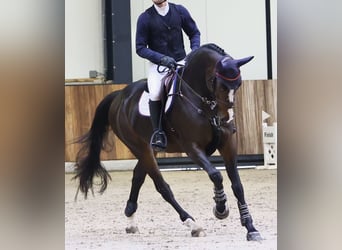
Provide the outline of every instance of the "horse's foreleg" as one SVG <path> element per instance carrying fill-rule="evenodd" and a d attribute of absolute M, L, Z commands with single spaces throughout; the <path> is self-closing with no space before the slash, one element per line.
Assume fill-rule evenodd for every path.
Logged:
<path fill-rule="evenodd" d="M 229 213 L 229 209 L 227 205 L 226 206 L 227 199 L 226 195 L 224 191 L 223 184 L 222 185 L 223 179 L 221 173 L 214 167 L 210 165 L 213 168 L 209 171 L 207 171 L 209 175 L 210 178 L 214 184 L 214 196 L 213 198 L 216 204 L 213 209 L 213 212 L 216 218 L 221 219 L 228 217 Z"/>
<path fill-rule="evenodd" d="M 138 229 L 136 224 L 134 220 L 134 213 L 136 212 L 137 208 L 137 202 L 140 189 L 144 182 L 145 181 L 146 173 L 141 164 L 139 160 L 133 172 L 132 184 L 130 193 L 129 198 L 127 202 L 125 210 L 125 214 L 128 218 L 128 225 L 126 228 L 126 232 L 129 233 L 134 233 L 138 232 Z"/>
<path fill-rule="evenodd" d="M 229 209 L 226 203 L 227 200 L 223 185 L 223 178 L 221 174 L 210 162 L 208 158 L 203 151 L 199 149 L 193 144 L 193 148 L 188 153 L 189 157 L 197 164 L 206 171 L 214 185 L 214 196 L 213 198 L 216 204 L 213 209 L 213 212 L 216 218 L 221 219 L 226 218 L 229 214 Z"/>
<path fill-rule="evenodd" d="M 262 240 L 260 233 L 256 230 L 253 224 L 253 220 L 251 215 L 248 209 L 248 206 L 245 200 L 244 191 L 243 186 L 241 182 L 237 167 L 237 161 L 236 146 L 234 138 L 231 140 L 225 140 L 227 142 L 223 148 L 219 150 L 224 159 L 225 163 L 226 171 L 231 182 L 231 187 L 233 191 L 235 197 L 237 198 L 241 224 L 242 226 L 246 227 L 247 231 L 247 240 L 250 241 L 250 240 L 257 241 Z"/>
<path fill-rule="evenodd" d="M 230 167 L 228 165 L 227 169 L 228 175 L 231 181 L 232 185 L 232 189 L 235 196 L 237 198 L 238 202 L 237 202 L 240 215 L 240 221 L 242 226 L 246 227 L 247 231 L 248 231 L 247 235 L 247 239 L 248 241 L 253 240 L 255 241 L 262 240 L 260 233 L 256 230 L 253 224 L 253 220 L 248 208 L 248 206 L 245 200 L 244 192 L 243 188 L 237 168 L 236 164 L 235 164 Z"/>

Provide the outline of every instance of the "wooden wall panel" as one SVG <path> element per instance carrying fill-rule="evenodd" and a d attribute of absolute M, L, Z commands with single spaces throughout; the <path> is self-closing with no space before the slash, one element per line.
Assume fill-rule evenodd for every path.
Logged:
<path fill-rule="evenodd" d="M 261 120 L 262 110 L 270 114 L 272 116 L 268 119 L 269 125 L 277 121 L 277 80 L 244 80 L 236 95 L 235 116 L 237 129 L 238 147 L 238 154 L 263 154 L 262 135 L 262 124 Z M 103 84 L 101 85 L 75 85 L 65 86 L 65 161 L 75 161 L 76 154 L 79 149 L 79 145 L 70 143 L 75 139 L 87 132 L 90 127 L 96 107 L 103 98 L 111 92 L 123 88 L 126 84 Z M 102 153 L 101 159 L 105 160 L 118 159 L 133 159 L 134 157 L 128 149 L 113 133 L 109 133 L 108 141 L 112 142 L 112 150 Z M 184 153 L 158 153 L 157 157 L 166 157 L 187 156 Z M 213 155 L 217 155 L 216 151 Z"/>
<path fill-rule="evenodd" d="M 238 144 L 238 154 L 263 154 L 262 129 L 262 110 L 271 115 L 271 117 L 266 121 L 271 125 L 272 123 L 277 121 L 277 112 L 276 114 L 277 101 L 276 90 L 277 80 L 245 80 L 236 94 L 236 120 Z"/>
<path fill-rule="evenodd" d="M 104 85 L 73 85 L 65 86 L 65 161 L 75 161 L 76 155 L 81 145 L 71 143 L 76 139 L 87 132 L 89 130 L 96 108 L 99 103 L 105 96 L 113 91 L 121 89 L 127 85 L 124 84 L 108 84 Z M 112 143 L 113 149 L 107 152 L 102 152 L 101 159 L 105 160 L 114 159 L 129 159 L 134 157 L 131 153 L 113 133 L 109 133 L 108 141 Z"/>

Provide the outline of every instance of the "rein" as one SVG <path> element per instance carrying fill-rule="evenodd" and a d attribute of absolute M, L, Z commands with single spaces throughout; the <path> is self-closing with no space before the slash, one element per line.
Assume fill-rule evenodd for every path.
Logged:
<path fill-rule="evenodd" d="M 214 153 L 221 140 L 221 134 L 222 132 L 220 128 L 221 126 L 221 121 L 217 115 L 212 116 L 205 113 L 202 109 L 197 107 L 188 97 L 182 94 L 181 89 L 181 85 L 183 81 L 195 96 L 197 96 L 202 102 L 203 103 L 209 106 L 211 110 L 214 110 L 217 105 L 217 101 L 211 101 L 207 98 L 200 95 L 183 79 L 183 77 L 184 69 L 181 74 L 182 75 L 179 74 L 177 69 L 170 69 L 170 71 L 178 77 L 180 81 L 179 88 L 177 92 L 172 94 L 168 94 L 168 96 L 179 96 L 185 100 L 196 110 L 198 114 L 203 115 L 208 119 L 212 127 L 213 137 L 210 143 L 206 146 L 205 151 L 206 155 L 210 156 Z"/>
<path fill-rule="evenodd" d="M 200 95 L 183 79 L 184 69 L 180 75 L 177 69 L 172 68 L 168 69 L 164 68 L 164 72 L 168 71 L 167 75 L 168 74 L 173 74 L 178 77 L 180 81 L 178 90 L 174 93 L 166 95 L 169 96 L 178 96 L 182 98 L 186 101 L 196 110 L 198 114 L 203 115 L 207 118 L 210 123 L 212 127 L 213 134 L 213 138 L 211 142 L 206 146 L 205 151 L 208 156 L 214 153 L 221 140 L 221 135 L 222 131 L 221 129 L 221 125 L 226 125 L 224 118 L 220 118 L 217 114 L 212 115 L 205 112 L 200 108 L 193 103 L 189 98 L 182 93 L 181 88 L 182 82 L 187 85 L 188 89 L 205 104 L 209 106 L 210 110 L 214 110 L 219 102 L 225 105 L 229 106 L 229 102 L 218 100 L 210 100 L 206 97 Z M 215 77 L 210 81 L 214 82 Z M 177 66 L 185 66 L 183 65 L 177 64 Z M 235 132 L 234 127 L 231 131 Z"/>
<path fill-rule="evenodd" d="M 170 68 L 172 69 L 168 69 L 168 71 L 173 73 L 174 74 L 180 79 L 180 85 L 178 93 L 168 94 L 168 96 L 177 95 L 178 95 L 184 98 L 200 113 L 204 112 L 203 111 L 195 106 L 188 97 L 184 96 L 180 90 L 182 82 L 183 82 L 189 87 L 190 91 L 200 99 L 205 104 L 209 106 L 211 110 L 214 110 L 218 103 L 229 106 L 229 102 L 224 101 L 220 100 L 210 100 L 206 97 L 204 97 L 200 95 L 184 80 L 182 76 L 183 76 L 184 71 L 183 70 L 181 76 L 176 69 Z M 215 77 L 211 79 L 211 82 L 214 82 L 215 78 Z M 177 66 L 183 66 L 185 65 L 177 64 Z M 235 78 L 237 79 L 240 75 L 240 74 Z M 216 75 L 218 74 L 217 72 Z M 227 78 L 222 78 L 225 79 Z"/>
<path fill-rule="evenodd" d="M 196 109 L 197 109 L 198 113 L 203 113 L 203 111 L 194 104 L 192 103 L 190 99 L 182 94 L 181 89 L 181 85 L 183 81 L 188 87 L 192 93 L 196 96 L 205 104 L 209 106 L 211 110 L 214 110 L 217 105 L 217 101 L 215 100 L 210 100 L 206 97 L 204 97 L 198 94 L 183 78 L 183 75 L 184 71 L 183 69 L 181 76 L 176 69 L 170 69 L 171 72 L 177 76 L 180 80 L 179 90 L 176 93 L 170 94 L 167 95 L 170 96 L 177 95 L 184 98 Z M 179 65 L 182 66 L 184 65 Z"/>
<path fill-rule="evenodd" d="M 210 100 L 206 97 L 204 97 L 198 94 L 183 78 L 184 69 L 181 74 L 179 74 L 177 69 L 172 68 L 168 70 L 171 75 L 171 72 L 177 76 L 180 80 L 179 89 L 176 93 L 169 94 L 166 96 L 179 96 L 181 97 L 191 105 L 197 112 L 199 114 L 205 115 L 213 126 L 217 129 L 222 126 L 221 125 L 222 123 L 223 125 L 225 121 L 222 117 L 222 119 L 216 115 L 213 116 L 206 113 L 200 108 L 195 105 L 190 99 L 181 92 L 181 85 L 183 81 L 186 85 L 187 85 L 191 92 L 201 100 L 204 104 L 209 106 L 210 110 L 214 110 L 216 107 L 218 103 L 220 103 L 224 105 L 226 105 L 231 108 L 229 105 L 230 103 L 225 101 L 217 100 Z M 184 66 L 179 64 L 178 64 L 177 66 Z M 215 78 L 211 80 L 214 82 Z"/>

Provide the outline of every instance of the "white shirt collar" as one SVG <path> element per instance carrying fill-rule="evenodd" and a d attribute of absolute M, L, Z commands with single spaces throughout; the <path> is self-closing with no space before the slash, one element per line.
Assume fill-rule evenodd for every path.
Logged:
<path fill-rule="evenodd" d="M 167 1 L 166 4 L 166 5 L 162 7 L 158 7 L 155 3 L 154 6 L 159 15 L 163 16 L 167 15 L 167 14 L 169 10 L 169 5 Z"/>

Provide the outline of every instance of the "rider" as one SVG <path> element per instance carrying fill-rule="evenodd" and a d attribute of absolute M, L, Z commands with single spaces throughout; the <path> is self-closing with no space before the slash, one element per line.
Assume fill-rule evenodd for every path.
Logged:
<path fill-rule="evenodd" d="M 151 146 L 157 151 L 161 151 L 165 149 L 167 145 L 167 141 L 160 122 L 162 103 L 161 101 L 163 88 L 161 79 L 167 74 L 157 72 L 158 64 L 170 68 L 176 68 L 178 62 L 182 61 L 186 55 L 183 38 L 182 28 L 190 40 L 190 48 L 194 50 L 200 47 L 200 32 L 195 22 L 186 8 L 181 5 L 170 3 L 166 0 L 152 0 L 153 5 L 140 15 L 137 22 L 136 41 L 136 53 L 141 57 L 149 60 L 149 65 L 148 78 L 147 82 L 150 95 L 149 106 L 151 116 L 151 120 L 154 132 L 151 139 Z"/>

